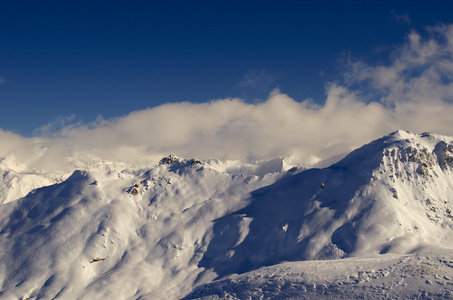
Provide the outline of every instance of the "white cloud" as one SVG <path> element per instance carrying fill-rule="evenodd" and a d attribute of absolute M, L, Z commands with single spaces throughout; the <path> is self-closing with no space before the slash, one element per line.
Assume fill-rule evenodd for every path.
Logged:
<path fill-rule="evenodd" d="M 266 87 L 273 83 L 275 80 L 274 75 L 270 74 L 263 69 L 261 70 L 251 70 L 243 76 L 242 80 L 239 84 L 240 87 L 252 88 L 261 87 L 263 86 Z"/>
<path fill-rule="evenodd" d="M 394 54 L 394 58 L 390 64 L 383 66 L 370 66 L 361 61 L 354 62 L 351 66 L 351 71 L 346 75 L 350 82 L 369 82 L 367 87 L 383 97 L 380 102 L 394 104 L 408 101 L 417 103 L 434 102 L 448 102 L 453 101 L 453 25 L 444 25 L 436 27 L 432 27 L 428 30 L 430 34 L 428 38 L 422 38 L 419 33 L 415 32 L 410 33 L 405 43 Z"/>
<path fill-rule="evenodd" d="M 64 127 L 52 136 L 46 135 L 30 139 L 0 130 L 0 158 L 14 154 L 25 164 L 39 168 L 61 168 L 68 165 L 67 157 L 96 157 L 105 160 L 133 163 L 156 163 L 161 156 L 171 153 L 186 157 L 252 160 L 257 158 L 268 159 L 280 156 L 296 155 L 301 158 L 313 156 L 325 158 L 343 153 L 395 130 L 402 129 L 417 132 L 430 131 L 453 136 L 453 26 L 431 27 L 426 38 L 415 32 L 409 34 L 405 42 L 394 53 L 391 63 L 384 65 L 369 65 L 362 61 L 353 62 L 347 77 L 349 83 L 358 83 L 373 91 L 375 101 L 364 100 L 365 90 L 356 91 L 339 84 L 330 84 L 327 88 L 327 97 L 324 105 L 316 104 L 308 100 L 299 102 L 276 90 L 263 102 L 251 104 L 238 99 L 224 99 L 203 103 L 175 103 L 133 112 L 123 117 L 107 120 L 100 118 L 92 123 Z M 46 151 L 27 151 L 31 149 L 41 149 L 42 145 L 49 145 Z"/>
<path fill-rule="evenodd" d="M 57 117 L 55 120 L 34 130 L 34 135 L 38 135 L 43 136 L 51 135 L 56 132 L 57 132 L 66 127 L 66 128 L 74 126 L 80 125 L 80 122 L 76 123 L 76 116 L 77 115 L 73 114 L 65 117 L 61 116 Z"/>
<path fill-rule="evenodd" d="M 307 101 L 300 103 L 279 92 L 274 92 L 267 101 L 257 104 L 249 104 L 237 99 L 228 99 L 199 104 L 187 103 L 168 104 L 145 110 L 133 112 L 124 117 L 106 121 L 95 125 L 66 128 L 60 131 L 58 136 L 35 139 L 34 143 L 50 145 L 48 152 L 34 161 L 30 159 L 26 162 L 38 168 L 48 168 L 50 162 L 54 167 L 58 161 L 74 155 L 88 155 L 108 160 L 135 163 L 144 162 L 156 162 L 162 156 L 171 152 L 186 157 L 233 159 L 249 160 L 259 158 L 271 158 L 295 154 L 302 157 L 314 154 L 323 158 L 349 150 L 361 143 L 366 142 L 391 130 L 391 118 L 387 116 L 382 106 L 376 103 L 366 104 L 358 100 L 354 94 L 340 86 L 331 86 L 326 104 L 322 107 Z M 33 141 L 18 136 L 16 146 L 1 150 L 2 156 L 7 152 L 13 153 L 19 148 L 28 148 Z"/>

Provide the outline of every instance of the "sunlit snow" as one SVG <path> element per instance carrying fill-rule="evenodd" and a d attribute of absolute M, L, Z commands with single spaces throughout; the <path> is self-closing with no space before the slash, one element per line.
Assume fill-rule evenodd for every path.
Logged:
<path fill-rule="evenodd" d="M 79 162 L 80 169 L 70 173 L 20 169 L 11 161 L 2 161 L 0 185 L 0 299 L 264 299 L 333 297 L 338 299 L 361 298 L 381 298 L 448 297 L 453 290 L 453 214 L 453 138 L 434 134 L 416 134 L 398 131 L 357 149 L 338 162 L 326 168 L 301 168 L 289 157 L 249 165 L 234 161 L 185 159 L 172 155 L 161 160 L 160 164 L 150 167 L 136 167 L 99 161 Z"/>

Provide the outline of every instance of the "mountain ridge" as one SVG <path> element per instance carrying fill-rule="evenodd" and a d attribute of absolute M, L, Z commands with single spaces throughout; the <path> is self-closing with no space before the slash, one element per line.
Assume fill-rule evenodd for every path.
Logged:
<path fill-rule="evenodd" d="M 200 286 L 238 274 L 246 274 L 287 261 L 330 260 L 381 255 L 388 253 L 406 254 L 435 249 L 453 249 L 452 226 L 453 194 L 453 138 L 431 134 L 417 135 L 403 131 L 397 131 L 353 151 L 343 159 L 327 168 L 273 172 L 257 175 L 228 174 L 195 159 L 186 160 L 171 156 L 163 159 L 162 164 L 146 169 L 103 172 L 77 171 L 61 182 L 34 190 L 25 197 L 3 204 L 0 213 L 0 246 L 4 252 L 0 254 L 0 296 L 7 298 L 94 298 L 119 297 L 125 299 L 181 298 Z"/>

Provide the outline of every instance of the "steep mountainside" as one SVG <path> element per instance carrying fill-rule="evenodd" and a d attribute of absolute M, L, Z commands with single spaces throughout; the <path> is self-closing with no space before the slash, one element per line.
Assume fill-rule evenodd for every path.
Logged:
<path fill-rule="evenodd" d="M 235 274 L 262 274 L 261 270 L 288 261 L 339 259 L 346 262 L 355 257 L 382 256 L 387 253 L 404 254 L 453 247 L 453 215 L 453 138 L 431 134 L 419 135 L 398 131 L 355 150 L 339 162 L 327 168 L 303 170 L 285 167 L 283 159 L 258 166 L 205 162 L 194 159 L 185 160 L 172 156 L 163 159 L 159 165 L 149 169 L 123 170 L 76 171 L 64 181 L 34 190 L 24 197 L 16 200 L 10 198 L 0 207 L 0 297 L 15 299 L 75 299 L 139 299 L 216 297 L 223 294 L 204 287 L 214 281 L 231 290 L 236 289 L 220 284 Z M 2 183 L 6 192 L 8 176 L 4 176 Z M 240 169 L 255 175 L 240 175 Z"/>
<path fill-rule="evenodd" d="M 408 253 L 430 245 L 453 247 L 452 222 L 453 197 L 452 150 L 451 139 L 438 136 L 423 135 L 419 136 L 400 131 L 369 144 L 353 152 L 340 162 L 325 169 L 311 169 L 283 179 L 268 187 L 255 191 L 248 206 L 225 216 L 215 222 L 214 229 L 215 237 L 210 243 L 201 265 L 210 268 L 222 275 L 247 271 L 263 266 L 290 260 L 334 259 L 338 258 L 388 253 Z M 237 232 L 247 223 L 247 236 L 239 239 Z"/>

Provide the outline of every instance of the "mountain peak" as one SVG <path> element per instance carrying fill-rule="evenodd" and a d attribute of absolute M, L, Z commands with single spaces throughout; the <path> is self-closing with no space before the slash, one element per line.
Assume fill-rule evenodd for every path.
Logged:
<path fill-rule="evenodd" d="M 0 241 L 1 297 L 54 298 L 58 295 L 64 298 L 181 298 L 200 284 L 211 282 L 215 279 L 253 271 L 286 262 L 366 257 L 389 253 L 406 254 L 429 248 L 453 248 L 453 138 L 433 134 L 415 134 L 399 130 L 356 149 L 339 162 L 326 168 L 285 171 L 290 164 L 281 158 L 253 165 L 232 161 L 227 162 L 184 159 L 172 154 L 162 159 L 158 165 L 147 169 L 76 171 L 65 180 L 36 189 L 25 197 L 3 204 L 0 213 Z M 20 182 L 9 186 L 15 179 L 4 174 L 2 183 L 5 191 L 20 186 Z"/>

